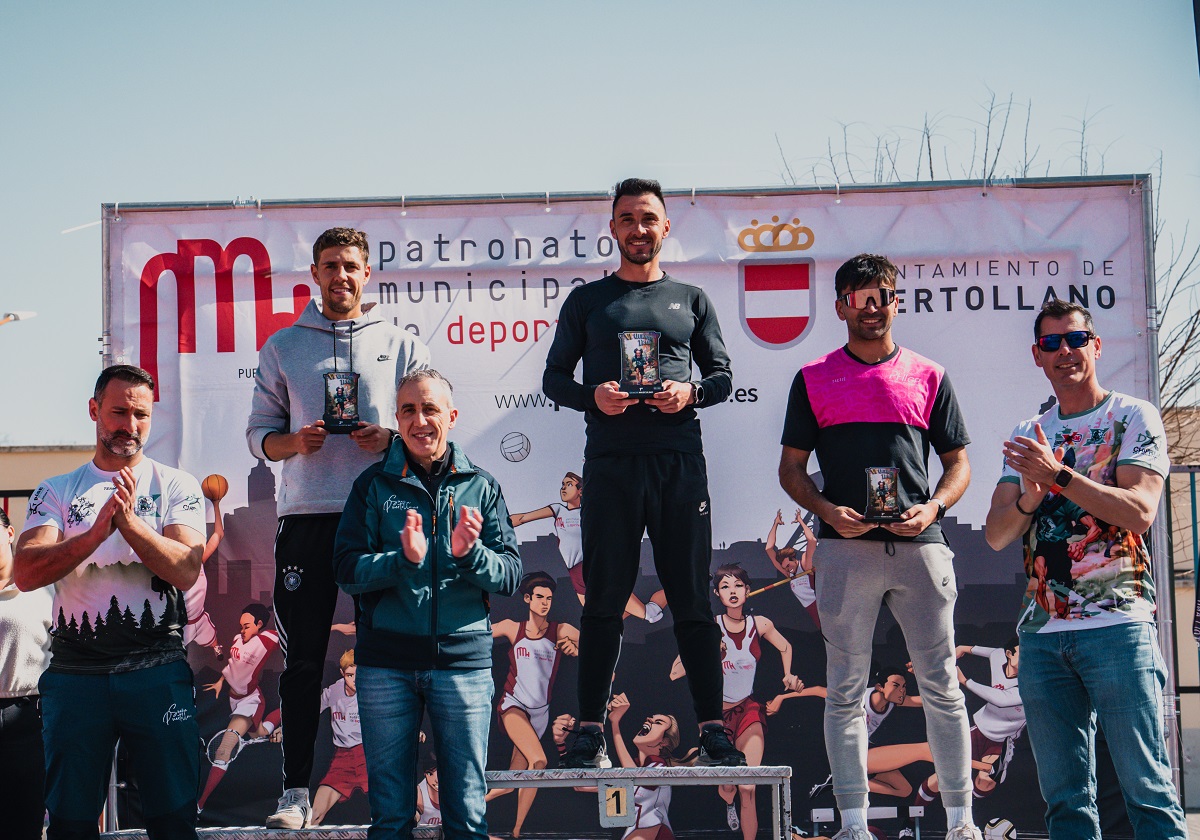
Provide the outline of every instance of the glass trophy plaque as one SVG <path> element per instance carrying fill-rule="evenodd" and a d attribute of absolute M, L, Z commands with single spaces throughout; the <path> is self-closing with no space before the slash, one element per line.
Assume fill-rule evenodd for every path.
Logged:
<path fill-rule="evenodd" d="M 323 421 L 325 429 L 332 434 L 347 434 L 359 428 L 358 395 L 359 374 L 353 371 L 324 373 L 325 386 L 324 390 L 325 396 Z"/>
<path fill-rule="evenodd" d="M 620 389 L 633 397 L 648 397 L 663 390 L 659 366 L 659 351 L 660 333 L 656 331 L 626 331 L 618 333 L 621 356 L 621 370 Z"/>
<path fill-rule="evenodd" d="M 901 521 L 901 511 L 898 492 L 898 469 L 894 467 L 868 467 L 866 471 L 867 475 L 867 497 L 865 515 L 865 521 L 880 523 Z"/>

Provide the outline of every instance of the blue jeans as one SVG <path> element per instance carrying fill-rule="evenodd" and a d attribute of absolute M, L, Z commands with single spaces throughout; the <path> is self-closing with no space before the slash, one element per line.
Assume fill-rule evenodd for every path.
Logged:
<path fill-rule="evenodd" d="M 443 833 L 447 840 L 488 840 L 484 798 L 486 792 L 485 769 L 494 687 L 490 669 L 412 671 L 359 665 L 357 673 L 358 699 L 369 785 L 368 797 L 373 820 L 367 836 L 372 840 L 412 837 L 418 780 L 418 733 L 424 712 L 428 708 L 437 755 Z"/>
<path fill-rule="evenodd" d="M 1142 622 L 1047 634 L 1020 632 L 1020 686 L 1042 794 L 1047 803 L 1046 822 L 1051 838 L 1097 838 L 1101 836 L 1096 800 L 1095 737 L 1097 718 L 1107 741 L 1134 832 L 1137 838 L 1187 838 L 1185 819 L 1172 782 L 1162 720 L 1165 669 L 1152 624 Z"/>

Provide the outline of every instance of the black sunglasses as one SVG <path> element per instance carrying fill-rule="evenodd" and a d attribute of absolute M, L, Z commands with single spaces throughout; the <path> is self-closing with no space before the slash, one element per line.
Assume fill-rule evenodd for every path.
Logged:
<path fill-rule="evenodd" d="M 1078 330 L 1060 334 L 1049 334 L 1038 337 L 1036 341 L 1037 347 L 1044 352 L 1054 352 L 1059 350 L 1064 339 L 1070 349 L 1077 349 L 1087 346 L 1092 339 L 1097 337 L 1092 331 Z"/>

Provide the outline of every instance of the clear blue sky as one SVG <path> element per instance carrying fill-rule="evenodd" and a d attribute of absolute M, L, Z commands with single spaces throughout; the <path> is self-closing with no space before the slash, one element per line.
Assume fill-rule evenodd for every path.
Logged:
<path fill-rule="evenodd" d="M 935 126 L 935 175 L 945 178 L 939 147 L 955 162 L 970 157 L 971 128 L 991 94 L 1018 101 L 1001 165 L 1019 156 L 1027 106 L 1037 174 L 1079 174 L 1079 125 L 1087 117 L 1091 173 L 1146 172 L 1163 156 L 1162 215 L 1178 239 L 1189 222 L 1200 236 L 1200 89 L 1191 3 L 1180 0 L 980 3 L 786 2 L 515 2 L 400 3 L 7 3 L 0 7 L 0 236 L 6 258 L 0 286 L 0 311 L 37 310 L 38 318 L 0 327 L 4 367 L 0 446 L 91 441 L 85 402 L 100 365 L 101 227 L 61 232 L 98 219 L 100 203 L 230 199 L 603 190 L 620 177 L 642 173 L 675 188 L 781 184 L 780 142 L 801 182 L 831 174 L 819 161 L 847 124 L 852 149 L 869 169 L 877 134 L 902 138 L 906 181 L 916 173 L 916 132 L 927 113 Z"/>

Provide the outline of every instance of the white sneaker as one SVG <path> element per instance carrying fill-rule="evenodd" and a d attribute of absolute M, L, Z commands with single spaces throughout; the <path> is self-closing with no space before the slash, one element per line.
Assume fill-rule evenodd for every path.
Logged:
<path fill-rule="evenodd" d="M 946 835 L 946 840 L 983 840 L 981 832 L 974 824 L 968 823 L 963 823 L 948 831 Z"/>
<path fill-rule="evenodd" d="M 294 788 L 285 790 L 279 800 L 276 812 L 266 819 L 266 827 L 298 830 L 306 827 L 311 810 L 308 791 L 306 788 Z"/>
<path fill-rule="evenodd" d="M 645 603 L 646 614 L 645 619 L 648 623 L 655 623 L 662 619 L 664 613 L 662 608 L 656 603 L 652 602 Z"/>
<path fill-rule="evenodd" d="M 839 830 L 830 840 L 875 840 L 874 836 L 867 830 L 860 828 L 851 826 L 847 826 Z"/>
<path fill-rule="evenodd" d="M 732 803 L 726 803 L 726 815 L 728 828 L 732 831 L 738 831 L 740 828 L 740 820 L 735 805 Z"/>

